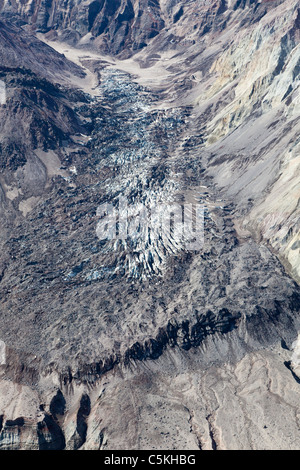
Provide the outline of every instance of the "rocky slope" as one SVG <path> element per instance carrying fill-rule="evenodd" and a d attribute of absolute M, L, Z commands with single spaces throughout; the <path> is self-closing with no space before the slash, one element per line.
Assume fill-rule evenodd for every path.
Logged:
<path fill-rule="evenodd" d="M 55 37 L 76 44 L 90 44 L 104 51 L 118 54 L 122 52 L 126 55 L 131 52 L 145 47 L 149 40 L 159 34 L 165 23 L 159 2 L 150 0 L 137 1 L 125 0 L 96 0 L 92 2 L 84 2 L 81 0 L 73 2 L 59 2 L 55 1 L 45 2 L 17 2 L 14 6 L 5 2 L 2 7 L 3 15 L 8 18 L 14 17 L 19 23 L 22 19 L 27 22 L 33 30 L 45 33 L 50 37 Z M 168 12 L 176 2 L 171 1 L 165 7 Z"/>
<path fill-rule="evenodd" d="M 49 38 L 55 38 L 61 41 L 66 41 L 74 45 L 85 45 L 110 54 L 117 54 L 123 57 L 130 55 L 148 46 L 156 36 L 160 36 L 159 43 L 164 46 L 184 41 L 189 42 L 188 36 L 197 31 L 197 38 L 209 33 L 224 30 L 234 17 L 242 27 L 256 23 L 270 11 L 285 0 L 252 0 L 203 0 L 199 2 L 192 0 L 185 2 L 178 0 L 105 0 L 64 2 L 60 0 L 40 1 L 33 0 L 21 2 L 17 0 L 16 2 L 2 1 L 1 8 L 3 17 L 12 20 L 18 24 L 28 24 L 31 30 L 46 33 Z M 165 35 L 161 44 L 161 31 Z M 244 15 L 249 11 L 251 15 Z"/>
<path fill-rule="evenodd" d="M 299 14 L 297 1 L 126 2 L 29 2 L 1 4 L 0 52 L 3 56 L 0 79 L 6 84 L 7 100 L 1 109 L 1 151 L 0 196 L 2 225 L 0 235 L 1 342 L 0 445 L 2 449 L 267 449 L 299 448 L 298 409 L 299 390 L 297 343 L 300 304 L 299 269 Z M 111 206 L 122 220 L 120 197 L 127 198 L 130 221 L 142 212 L 164 205 L 166 211 L 192 203 L 204 206 L 204 243 L 196 250 L 186 250 L 186 241 L 169 230 L 138 226 L 138 236 L 116 241 L 101 236 L 105 228 L 104 207 Z M 21 55 L 24 41 L 29 48 Z"/>

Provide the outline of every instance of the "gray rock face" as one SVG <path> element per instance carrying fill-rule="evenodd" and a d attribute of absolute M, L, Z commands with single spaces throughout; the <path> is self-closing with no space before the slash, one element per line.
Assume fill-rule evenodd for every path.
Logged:
<path fill-rule="evenodd" d="M 146 47 L 162 30 L 166 31 L 170 41 L 176 40 L 176 34 L 172 27 L 176 24 L 179 28 L 187 20 L 184 28 L 180 33 L 181 39 L 189 34 L 192 28 L 197 29 L 200 36 L 209 32 L 221 31 L 225 28 L 230 17 L 237 12 L 237 17 L 242 12 L 240 19 L 241 27 L 258 22 L 268 11 L 283 2 L 283 0 L 271 1 L 233 1 L 219 0 L 215 2 L 205 0 L 198 2 L 192 1 L 185 4 L 177 0 L 98 0 L 86 2 L 79 0 L 71 2 L 49 0 L 37 1 L 33 0 L 29 2 L 4 3 L 2 7 L 2 16 L 17 22 L 24 21 L 35 31 L 46 33 L 52 38 L 56 37 L 74 45 L 87 44 L 106 53 L 115 54 L 126 57 Z M 248 10 L 252 12 L 247 16 L 242 14 Z"/>
<path fill-rule="evenodd" d="M 138 50 L 146 46 L 148 41 L 157 35 L 165 25 L 159 2 L 146 0 L 139 1 L 125 0 L 96 0 L 88 3 L 81 0 L 73 2 L 57 2 L 52 1 L 30 2 L 29 9 L 26 3 L 16 5 L 15 8 L 7 5 L 3 6 L 3 14 L 10 18 L 16 18 L 16 14 L 26 21 L 37 31 L 44 33 L 56 33 L 61 39 L 76 43 L 87 40 L 90 45 L 95 44 L 110 53 L 119 54 L 123 52 L 127 55 L 132 51 Z"/>
<path fill-rule="evenodd" d="M 23 68 L 37 74 L 41 77 L 60 83 L 64 79 L 66 74 L 78 76 L 79 77 L 84 75 L 83 71 L 73 63 L 68 61 L 60 54 L 22 29 L 19 28 L 10 23 L 0 20 L 0 51 L 1 67 L 5 68 Z"/>
<path fill-rule="evenodd" d="M 299 273 L 299 13 L 297 1 L 238 1 L 200 2 L 100 0 L 92 2 L 20 3 L 2 6 L 0 49 L 3 59 L 0 76 L 6 88 L 6 103 L 0 107 L 0 251 L 0 349 L 0 449 L 7 449 L 165 449 L 278 449 L 299 447 L 297 405 L 299 390 L 298 342 L 300 300 Z M 203 242 L 194 249 L 186 248 L 191 229 L 178 236 L 175 222 L 195 220 L 195 206 L 203 208 Z M 114 237 L 104 236 L 111 208 Z M 165 207 L 160 223 L 153 226 L 159 206 Z M 129 223 L 126 236 L 121 236 L 124 219 Z"/>

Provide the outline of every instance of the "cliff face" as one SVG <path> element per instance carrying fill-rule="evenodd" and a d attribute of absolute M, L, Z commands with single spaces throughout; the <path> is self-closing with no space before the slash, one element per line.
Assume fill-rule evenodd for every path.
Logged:
<path fill-rule="evenodd" d="M 44 33 L 49 33 L 52 37 L 57 35 L 61 40 L 66 40 L 74 44 L 87 43 L 95 46 L 106 52 L 116 54 L 123 53 L 127 55 L 146 46 L 149 40 L 159 34 L 165 23 L 159 2 L 150 0 L 135 1 L 129 0 L 96 0 L 92 2 L 84 2 L 80 0 L 69 2 L 52 0 L 39 2 L 17 2 L 15 6 L 4 4 L 2 11 L 7 18 L 15 18 L 15 14 L 30 24 L 34 30 Z M 168 2 L 172 4 L 177 2 Z"/>
<path fill-rule="evenodd" d="M 48 37 L 54 38 L 78 45 L 88 45 L 110 54 L 117 54 L 123 57 L 131 55 L 145 47 L 164 29 L 172 42 L 178 31 L 182 39 L 196 29 L 202 35 L 210 32 L 223 30 L 233 14 L 238 16 L 242 12 L 251 12 L 249 16 L 243 15 L 240 19 L 241 26 L 257 23 L 268 11 L 284 1 L 282 0 L 270 1 L 263 1 L 217 0 L 213 2 L 205 0 L 199 2 L 191 1 L 184 4 L 178 0 L 98 0 L 86 2 L 79 0 L 68 2 L 57 0 L 47 0 L 38 1 L 33 0 L 22 2 L 3 2 L 2 9 L 2 15 L 19 23 L 26 22 L 32 30 L 48 34 Z"/>
<path fill-rule="evenodd" d="M 296 409 L 300 391 L 296 340 L 299 329 L 300 294 L 299 281 L 299 8 L 296 0 L 264 1 L 249 0 L 188 2 L 165 0 L 70 2 L 1 2 L 0 41 L 0 78 L 5 86 L 6 100 L 0 107 L 0 292 L 0 449 L 110 449 L 163 448 L 202 449 L 299 448 Z M 179 237 L 173 224 L 191 211 L 191 204 L 203 206 L 203 243 L 196 249 L 187 249 L 188 230 Z M 115 235 L 120 234 L 124 216 L 128 219 L 128 237 L 105 237 L 108 206 L 116 215 Z M 164 207 L 163 218 L 171 217 L 170 225 L 152 225 L 158 207 Z M 151 217 L 138 223 L 145 207 Z M 120 198 L 126 198 L 127 206 L 120 205 Z"/>

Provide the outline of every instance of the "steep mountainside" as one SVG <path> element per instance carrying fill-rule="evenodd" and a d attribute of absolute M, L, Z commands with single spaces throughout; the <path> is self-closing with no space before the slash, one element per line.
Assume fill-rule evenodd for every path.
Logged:
<path fill-rule="evenodd" d="M 80 45 L 86 44 L 104 52 L 127 56 L 147 46 L 153 38 L 164 32 L 166 40 L 170 42 L 185 40 L 193 31 L 197 31 L 197 38 L 209 32 L 220 31 L 226 28 L 232 17 L 236 18 L 240 26 L 255 24 L 271 9 L 284 2 L 284 0 L 228 0 L 202 0 L 198 2 L 194 0 L 185 1 L 177 0 L 105 0 L 64 2 L 60 0 L 40 1 L 32 0 L 28 2 L 15 2 L 3 1 L 1 8 L 3 16 L 20 24 L 28 23 L 33 31 L 45 33 L 50 37 Z"/>
<path fill-rule="evenodd" d="M 258 1 L 254 0 L 162 0 L 0 2 L 0 78 L 6 87 L 6 101 L 0 107 L 0 342 L 0 449 L 236 449 L 299 448 L 298 403 L 300 396 L 297 340 L 300 308 L 300 189 L 299 130 L 300 12 L 297 0 Z M 189 230 L 179 237 L 175 221 L 194 220 L 196 204 L 202 209 L 204 243 L 188 250 Z M 108 209 L 115 216 L 114 238 L 106 237 Z M 128 236 L 121 236 L 124 217 L 129 220 Z M 169 217 L 170 225 L 162 224 Z"/>

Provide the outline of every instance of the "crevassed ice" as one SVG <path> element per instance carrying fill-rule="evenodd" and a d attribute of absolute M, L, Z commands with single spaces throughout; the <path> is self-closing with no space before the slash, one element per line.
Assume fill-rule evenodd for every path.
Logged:
<path fill-rule="evenodd" d="M 2 105 L 6 103 L 6 87 L 5 83 L 1 80 L 0 81 L 0 105 Z"/>
<path fill-rule="evenodd" d="M 6 347 L 4 342 L 0 340 L 0 365 L 4 365 L 6 362 Z"/>

